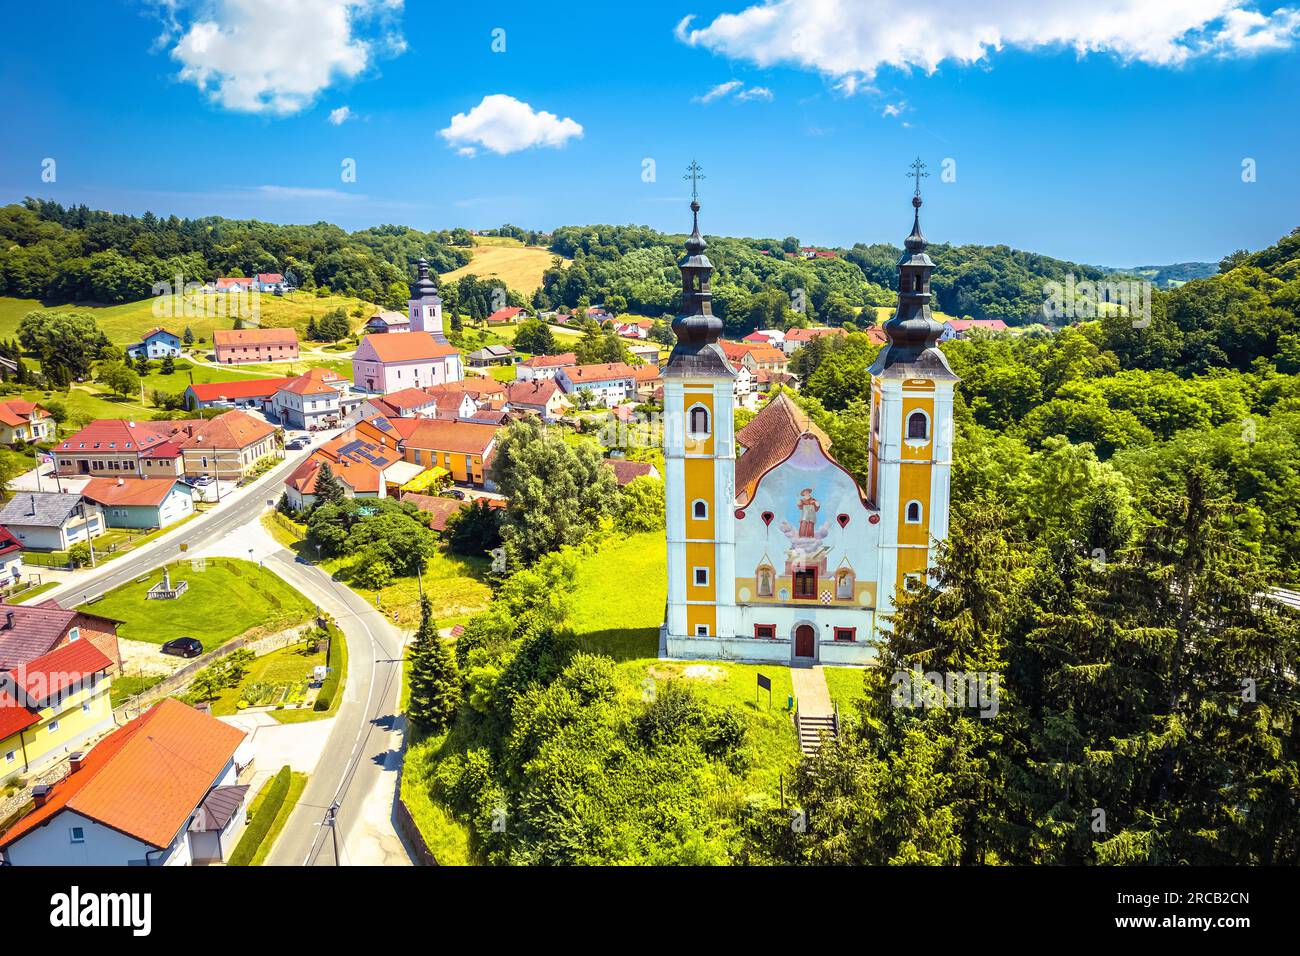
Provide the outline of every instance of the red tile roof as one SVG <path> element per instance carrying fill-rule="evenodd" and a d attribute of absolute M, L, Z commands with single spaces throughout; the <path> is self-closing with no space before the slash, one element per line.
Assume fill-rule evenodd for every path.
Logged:
<path fill-rule="evenodd" d="M 818 337 L 826 335 L 847 335 L 843 328 L 828 328 L 814 327 L 812 328 L 793 328 L 788 330 L 785 336 L 785 341 L 800 342 L 806 342 Z"/>
<path fill-rule="evenodd" d="M 484 396 L 503 396 L 507 393 L 505 384 L 489 377 L 476 375 L 472 375 L 462 380 L 443 383 L 438 385 L 428 387 L 426 391 L 433 395 L 454 392 L 471 394 L 477 401 Z"/>
<path fill-rule="evenodd" d="M 89 640 L 82 639 L 67 643 L 15 669 L 14 678 L 21 686 L 30 704 L 43 702 L 63 690 L 113 666 L 113 662 Z"/>
<path fill-rule="evenodd" d="M 57 446 L 57 450 L 64 451 L 136 452 L 155 445 L 169 437 L 187 423 L 174 421 L 152 422 L 138 422 L 120 419 L 100 419 L 91 422 Z"/>
<path fill-rule="evenodd" d="M 357 353 L 368 344 L 380 363 L 416 361 L 425 361 L 448 356 L 460 354 L 458 349 L 448 344 L 439 343 L 430 332 L 408 332 L 399 334 L 385 333 L 365 336 Z"/>
<path fill-rule="evenodd" d="M 738 500 L 747 501 L 752 491 L 751 487 L 766 471 L 786 458 L 792 453 L 801 435 L 811 433 L 819 438 L 824 449 L 829 449 L 830 441 L 825 434 L 783 391 L 771 401 L 747 424 L 736 433 L 736 441 L 746 449 L 736 460 L 736 485 Z"/>
<path fill-rule="evenodd" d="M 280 388 L 295 379 L 291 377 L 282 378 L 248 379 L 226 382 L 197 383 L 188 388 L 199 402 L 256 398 L 269 398 Z"/>
<path fill-rule="evenodd" d="M 16 399 L 0 401 L 0 423 L 13 427 L 29 423 L 31 414 L 35 410 L 39 410 L 43 417 L 49 417 L 48 411 L 38 404 Z"/>
<path fill-rule="evenodd" d="M 568 352 L 555 355 L 537 355 L 518 364 L 533 368 L 555 368 L 576 365 L 576 354 L 572 352 Z"/>
<path fill-rule="evenodd" d="M 7 529 L 0 525 L 0 555 L 7 555 L 22 548 L 21 543 Z"/>
<path fill-rule="evenodd" d="M 123 476 L 115 479 L 106 477 L 92 478 L 81 492 L 83 496 L 102 505 L 135 506 L 157 506 L 162 504 L 177 482 L 177 478 L 144 478 Z"/>
<path fill-rule="evenodd" d="M 244 328 L 246 329 L 216 330 L 213 334 L 213 342 L 215 347 L 292 345 L 297 347 L 298 341 L 296 330 L 291 328 Z"/>
<path fill-rule="evenodd" d="M 381 400 L 392 409 L 399 410 L 408 410 L 426 407 L 438 404 L 438 397 L 420 388 L 411 387 L 380 396 Z M 455 403 L 459 405 L 460 399 Z"/>
<path fill-rule="evenodd" d="M 243 449 L 276 432 L 276 427 L 238 410 L 230 410 L 209 420 L 192 425 L 187 430 L 189 437 L 180 443 L 183 449 Z"/>
<path fill-rule="evenodd" d="M 497 427 L 493 425 L 466 422 L 425 419 L 415 419 L 413 427 L 405 438 L 405 444 L 409 447 L 464 454 L 485 454 L 497 435 Z"/>
<path fill-rule="evenodd" d="M 119 623 L 113 619 L 63 608 L 52 598 L 33 605 L 0 604 L 0 669 L 9 669 L 24 665 L 50 652 L 69 631 L 79 614 L 110 625 Z M 12 613 L 13 617 L 10 628 L 8 615 Z"/>
<path fill-rule="evenodd" d="M 208 793 L 242 741 L 246 733 L 169 697 L 106 737 L 87 754 L 81 769 L 56 784 L 45 804 L 17 822 L 0 839 L 0 848 L 6 847 L 67 809 L 158 848 L 167 847 Z"/>
<path fill-rule="evenodd" d="M 604 463 L 612 469 L 614 473 L 619 486 L 625 486 L 636 478 L 650 475 L 654 469 L 653 464 L 645 462 L 637 462 L 618 459 L 605 459 Z"/>
<path fill-rule="evenodd" d="M 510 321 L 524 311 L 521 307 L 506 307 L 496 311 L 487 317 L 488 323 L 502 323 Z"/>
<path fill-rule="evenodd" d="M 972 328 L 983 328 L 992 331 L 1005 331 L 1009 328 L 1004 321 L 1000 319 L 949 319 L 946 324 L 950 325 L 955 331 L 960 332 L 966 331 Z"/>
<path fill-rule="evenodd" d="M 282 283 L 284 279 L 283 275 L 279 273 L 259 273 L 256 277 L 258 282 L 269 283 Z"/>
<path fill-rule="evenodd" d="M 508 384 L 507 389 L 507 399 L 510 404 L 519 404 L 537 406 L 545 406 L 555 394 L 561 391 L 558 385 L 552 379 L 540 379 L 538 380 L 518 380 Z"/>
<path fill-rule="evenodd" d="M 636 370 L 631 366 L 625 363 L 604 363 L 600 364 L 578 365 L 565 370 L 565 374 L 575 385 L 623 379 L 636 379 Z"/>
<path fill-rule="evenodd" d="M 450 498 L 412 493 L 407 493 L 401 497 L 401 502 L 410 502 L 420 510 L 431 514 L 430 527 L 440 532 L 445 530 L 447 520 L 461 509 L 469 506 L 469 502 Z"/>
<path fill-rule="evenodd" d="M 39 722 L 39 712 L 22 704 L 6 689 L 0 686 L 0 740 L 3 740 Z"/>

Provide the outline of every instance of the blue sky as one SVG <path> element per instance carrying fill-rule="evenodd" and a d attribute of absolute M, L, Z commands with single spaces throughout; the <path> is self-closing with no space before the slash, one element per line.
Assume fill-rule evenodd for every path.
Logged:
<path fill-rule="evenodd" d="M 0 201 L 36 195 L 118 211 L 254 217 L 277 222 L 331 221 L 351 229 L 390 221 L 428 228 L 635 222 L 680 232 L 688 223 L 683 167 L 694 157 L 704 166 L 705 231 L 736 235 L 797 236 L 807 243 L 900 242 L 911 224 L 906 166 L 918 154 L 929 164 L 923 225 L 932 240 L 1006 244 L 1084 262 L 1127 265 L 1206 259 L 1269 244 L 1298 225 L 1300 12 L 1283 4 L 1227 0 L 933 0 L 911 6 L 882 0 L 732 0 L 728 2 L 439 4 L 397 0 L 209 0 L 111 4 L 49 1 L 10 7 L 0 81 L 7 95 Z M 40 179 L 45 158 L 57 161 L 55 183 Z M 343 160 L 355 160 L 356 182 L 341 181 Z M 945 159 L 955 164 L 955 182 L 940 181 Z M 1246 159 L 1255 162 L 1256 182 L 1241 179 Z"/>

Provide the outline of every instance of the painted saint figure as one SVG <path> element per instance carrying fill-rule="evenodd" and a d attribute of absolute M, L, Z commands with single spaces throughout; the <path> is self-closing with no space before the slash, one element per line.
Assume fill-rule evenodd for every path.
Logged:
<path fill-rule="evenodd" d="M 800 517 L 798 528 L 798 538 L 809 538 L 814 537 L 816 517 L 821 505 L 813 496 L 811 488 L 806 488 L 801 491 L 798 503 L 798 509 Z"/>

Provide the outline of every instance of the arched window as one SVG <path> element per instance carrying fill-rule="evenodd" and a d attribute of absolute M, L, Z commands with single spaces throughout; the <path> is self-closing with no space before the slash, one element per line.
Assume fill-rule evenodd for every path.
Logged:
<path fill-rule="evenodd" d="M 774 575 L 772 567 L 764 565 L 759 568 L 757 572 L 757 592 L 760 597 L 769 597 L 773 596 Z"/>
<path fill-rule="evenodd" d="M 854 587 L 855 579 L 852 571 L 846 569 L 838 572 L 836 579 L 836 598 L 842 600 L 851 600 L 854 596 Z"/>
<path fill-rule="evenodd" d="M 920 524 L 922 521 L 922 504 L 918 501 L 913 500 L 907 504 L 906 511 L 906 523 L 913 524 Z"/>
<path fill-rule="evenodd" d="M 698 499 L 693 502 L 692 510 L 693 518 L 698 519 L 707 519 L 708 515 L 708 505 L 704 500 Z"/>
<path fill-rule="evenodd" d="M 908 416 L 907 431 L 907 438 L 910 440 L 927 440 L 929 436 L 929 422 L 927 417 L 924 412 L 919 411 L 915 411 Z"/>
<path fill-rule="evenodd" d="M 691 408 L 689 412 L 689 432 L 693 435 L 707 435 L 709 432 L 709 412 L 703 405 L 696 405 Z"/>

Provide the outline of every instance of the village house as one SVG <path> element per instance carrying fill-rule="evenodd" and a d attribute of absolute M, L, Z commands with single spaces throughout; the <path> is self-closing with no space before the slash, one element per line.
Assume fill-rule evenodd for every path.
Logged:
<path fill-rule="evenodd" d="M 39 404 L 17 399 L 0 400 L 0 444 L 11 445 L 44 441 L 54 435 L 55 423 L 49 411 Z"/>
<path fill-rule="evenodd" d="M 615 324 L 615 331 L 619 336 L 636 340 L 644 340 L 648 338 L 650 332 L 654 325 L 654 320 L 647 318 L 637 318 L 629 321 Z"/>
<path fill-rule="evenodd" d="M 286 383 L 293 381 L 295 377 L 279 377 L 260 379 L 244 379 L 227 382 L 198 383 L 188 386 L 184 393 L 184 405 L 191 410 L 218 407 L 251 408 L 262 410 L 268 408 L 276 391 Z"/>
<path fill-rule="evenodd" d="M 623 459 L 604 459 L 603 463 L 613 471 L 619 487 L 625 486 L 635 479 L 642 477 L 661 478 L 660 472 L 652 463 L 631 461 Z"/>
<path fill-rule="evenodd" d="M 552 423 L 558 420 L 562 413 L 565 405 L 562 389 L 555 381 L 548 379 L 516 381 L 507 385 L 507 405 L 510 410 L 537 415 L 546 423 Z"/>
<path fill-rule="evenodd" d="M 342 418 L 341 400 L 350 383 L 330 369 L 314 367 L 304 374 L 288 381 L 278 387 L 272 396 L 271 413 L 285 426 L 298 429 L 317 430 L 336 426 Z"/>
<path fill-rule="evenodd" d="M 633 344 L 629 346 L 629 351 L 633 358 L 650 365 L 658 366 L 660 358 L 660 350 L 657 344 Z"/>
<path fill-rule="evenodd" d="M 742 338 L 742 342 L 753 344 L 763 344 L 772 345 L 779 348 L 783 346 L 786 333 L 778 329 L 761 329 L 750 333 Z"/>
<path fill-rule="evenodd" d="M 410 503 L 420 510 L 430 515 L 429 524 L 430 530 L 440 533 L 445 532 L 448 519 L 463 509 L 470 506 L 469 502 L 448 497 L 433 496 L 416 493 L 405 493 L 400 500 L 405 503 Z"/>
<path fill-rule="evenodd" d="M 486 320 L 488 324 L 509 324 L 517 320 L 520 315 L 524 310 L 518 307 L 505 307 L 495 311 L 488 316 Z"/>
<path fill-rule="evenodd" d="M 282 294 L 290 289 L 283 275 L 279 273 L 258 273 L 255 278 L 253 286 L 257 291 L 278 294 Z"/>
<path fill-rule="evenodd" d="M 453 346 L 438 341 L 431 332 L 413 331 L 400 335 L 368 335 L 363 338 L 352 359 L 353 380 L 357 388 L 369 392 L 390 393 L 409 387 L 422 388 L 461 380 L 464 376 L 460 352 Z"/>
<path fill-rule="evenodd" d="M 515 368 L 517 380 L 553 379 L 560 370 L 577 364 L 575 352 L 567 352 L 556 355 L 538 355 L 517 364 Z"/>
<path fill-rule="evenodd" d="M 567 395 L 574 395 L 580 392 L 588 392 L 595 401 L 610 405 L 636 397 L 636 370 L 625 363 L 605 363 L 590 365 L 579 365 L 561 369 L 555 379 Z"/>
<path fill-rule="evenodd" d="M 212 333 L 216 364 L 226 365 L 294 361 L 299 358 L 299 345 L 296 331 L 291 328 L 247 328 L 228 330 L 218 330 Z"/>
<path fill-rule="evenodd" d="M 21 775 L 44 771 L 52 762 L 74 753 L 114 725 L 110 691 L 114 661 L 88 640 L 78 640 L 61 645 L 23 662 L 0 667 L 0 781 Z"/>
<path fill-rule="evenodd" d="M 842 336 L 847 334 L 843 328 L 809 327 L 811 328 L 791 328 L 785 334 L 782 341 L 782 348 L 787 357 L 792 355 L 813 339 L 823 336 Z"/>
<path fill-rule="evenodd" d="M 485 402 L 498 399 L 504 400 L 506 396 L 506 384 L 479 374 L 472 374 L 459 381 L 449 382 L 427 389 L 430 393 L 435 395 L 453 393 L 468 394 L 479 406 Z"/>
<path fill-rule="evenodd" d="M 92 478 L 81 492 L 84 498 L 99 505 L 109 528 L 147 529 L 164 528 L 194 513 L 193 490 L 175 477 L 157 478 L 120 477 L 114 478 Z"/>
<path fill-rule="evenodd" d="M 364 332 L 368 334 L 378 334 L 402 332 L 407 332 L 411 330 L 410 317 L 405 313 L 386 310 L 373 314 L 364 325 Z"/>
<path fill-rule="evenodd" d="M 743 365 L 749 369 L 751 375 L 762 369 L 774 372 L 784 372 L 788 370 L 788 358 L 782 349 L 765 344 L 740 343 L 723 340 L 718 343 L 727 359 L 733 366 Z"/>
<path fill-rule="evenodd" d="M 498 429 L 493 425 L 456 421 L 444 421 L 432 419 L 418 419 L 402 439 L 401 445 L 405 460 L 425 468 L 442 467 L 449 473 L 454 481 L 483 487 L 488 485 L 487 472 Z"/>
<path fill-rule="evenodd" d="M 447 393 L 431 394 L 428 390 L 411 387 L 385 395 L 367 397 L 361 404 L 358 415 L 363 419 L 378 415 L 392 417 L 442 417 L 453 418 L 472 415 L 476 405 L 467 393 Z M 439 414 L 445 404 L 448 414 Z"/>
<path fill-rule="evenodd" d="M 141 341 L 127 347 L 126 354 L 133 359 L 142 356 L 149 359 L 161 359 L 169 356 L 174 358 L 182 355 L 182 342 L 181 337 L 161 327 L 157 327 L 144 334 Z"/>
<path fill-rule="evenodd" d="M 633 367 L 635 374 L 635 396 L 638 400 L 643 402 L 651 400 L 656 389 L 661 386 L 663 381 L 660 369 L 657 364 L 646 364 Z"/>
<path fill-rule="evenodd" d="M 400 474 L 390 476 L 388 472 L 403 464 L 400 452 L 368 437 L 352 428 L 316 450 L 296 468 L 285 481 L 288 503 L 297 511 L 316 504 L 317 482 L 324 465 L 328 464 L 330 471 L 341 481 L 346 498 L 381 498 L 387 496 L 387 487 L 410 479 L 409 470 L 397 469 Z"/>
<path fill-rule="evenodd" d="M 119 419 L 100 419 L 91 422 L 52 448 L 58 475 L 62 477 L 76 476 L 115 477 L 122 474 L 134 474 L 140 477 L 161 477 L 180 474 L 179 457 L 171 438 L 190 423 L 182 421 L 139 422 Z"/>
<path fill-rule="evenodd" d="M 278 452 L 279 444 L 274 437 L 282 431 L 275 426 L 250 416 L 241 411 L 232 410 L 206 421 L 187 424 L 184 438 L 179 443 L 182 454 L 184 474 L 188 476 L 209 476 L 226 481 L 241 481 L 259 460 Z"/>
<path fill-rule="evenodd" d="M 116 673 L 122 664 L 117 632 L 119 620 L 75 609 L 65 609 L 53 598 L 32 604 L 14 604 L 0 603 L 0 669 L 14 669 L 56 649 L 80 641 L 88 641 L 111 661 L 110 673 Z"/>
<path fill-rule="evenodd" d="M 81 494 L 19 491 L 0 510 L 0 524 L 28 550 L 49 551 L 65 551 L 74 544 L 90 540 L 103 534 L 106 529 L 106 523 L 98 505 L 84 500 Z"/>
<path fill-rule="evenodd" d="M 20 583 L 23 575 L 22 568 L 22 545 L 8 530 L 0 526 L 0 590 L 7 591 Z"/>
<path fill-rule="evenodd" d="M 1007 324 L 1002 319 L 950 319 L 943 323 L 944 330 L 939 340 L 941 342 L 964 338 L 972 330 L 980 330 L 992 333 L 1001 333 L 1009 331 Z"/>
<path fill-rule="evenodd" d="M 251 291 L 254 286 L 254 279 L 246 277 L 222 277 L 204 286 L 204 293 L 239 293 Z"/>
<path fill-rule="evenodd" d="M 221 862 L 242 825 L 250 788 L 238 783 L 240 764 L 237 758 L 246 732 L 169 697 L 104 738 L 72 764 L 69 775 L 51 787 L 38 788 L 35 808 L 0 836 L 0 854 L 9 866 L 170 866 Z"/>

